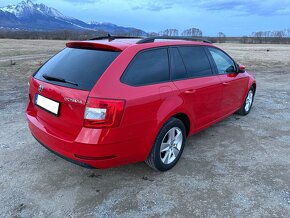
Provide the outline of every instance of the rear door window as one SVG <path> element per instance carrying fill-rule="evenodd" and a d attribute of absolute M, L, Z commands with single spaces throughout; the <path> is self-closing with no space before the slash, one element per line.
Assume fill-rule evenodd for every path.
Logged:
<path fill-rule="evenodd" d="M 121 81 L 126 84 L 134 86 L 138 86 L 151 84 L 155 84 L 168 81 L 170 80 L 168 53 L 167 48 L 163 48 L 161 49 L 155 49 L 142 52 L 136 55 L 122 76 Z"/>
<path fill-rule="evenodd" d="M 120 53 L 120 52 L 109 51 L 99 50 L 95 50 L 72 48 L 66 48 L 52 58 L 39 69 L 34 76 L 36 79 L 50 83 L 58 85 L 77 89 L 86 90 L 91 90 L 95 84 L 104 72 Z M 46 80 L 42 75 L 47 75 L 51 77 L 55 77 L 63 79 L 71 83 L 65 83 L 58 81 Z"/>
<path fill-rule="evenodd" d="M 189 77 L 195 78 L 198 77 L 204 77 L 213 75 L 210 63 L 206 53 L 203 47 L 201 46 L 181 46 L 178 48 L 182 57 Z"/>
<path fill-rule="evenodd" d="M 179 80 L 184 79 L 188 77 L 186 69 L 183 61 L 179 52 L 177 48 L 171 48 L 170 50 L 171 60 L 170 58 L 171 62 L 172 80 Z"/>

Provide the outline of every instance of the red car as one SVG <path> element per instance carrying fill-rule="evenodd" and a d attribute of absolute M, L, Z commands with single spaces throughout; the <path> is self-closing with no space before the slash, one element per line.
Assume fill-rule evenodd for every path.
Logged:
<path fill-rule="evenodd" d="M 66 48 L 46 62 L 30 79 L 29 101 L 26 113 L 30 130 L 33 136 L 44 146 L 58 155 L 70 161 L 86 167 L 105 168 L 144 161 L 151 167 L 160 171 L 165 171 L 171 168 L 178 162 L 185 145 L 186 138 L 235 113 L 245 115 L 250 112 L 256 90 L 256 82 L 253 76 L 246 72 L 244 66 L 239 65 L 227 54 L 222 50 L 206 41 L 188 38 L 173 37 L 155 37 L 140 39 L 110 37 L 106 38 L 99 38 L 94 40 L 70 42 L 66 44 Z"/>

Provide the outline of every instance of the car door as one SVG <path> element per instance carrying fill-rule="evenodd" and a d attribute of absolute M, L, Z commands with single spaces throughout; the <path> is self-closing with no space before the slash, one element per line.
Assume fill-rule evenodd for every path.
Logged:
<path fill-rule="evenodd" d="M 223 95 L 221 103 L 221 110 L 224 115 L 235 112 L 241 105 L 243 101 L 244 94 L 247 88 L 248 81 L 248 77 L 244 76 L 245 75 L 237 72 L 237 68 L 235 62 L 226 53 L 221 50 L 217 48 L 212 47 L 208 47 L 209 54 L 213 61 L 215 65 L 215 69 L 222 84 L 222 91 Z"/>
<path fill-rule="evenodd" d="M 191 118 L 193 121 L 193 132 L 197 131 L 200 129 L 213 122 L 220 117 L 220 103 L 222 96 L 222 86 L 218 77 L 213 74 L 212 67 L 204 49 L 202 46 L 181 46 L 170 48 L 171 72 L 173 82 L 180 91 L 180 94 L 184 100 L 184 107 L 189 109 Z"/>
<path fill-rule="evenodd" d="M 172 102 L 168 100 L 178 94 L 178 90 L 170 80 L 168 49 L 165 47 L 160 48 L 146 49 L 139 52 L 136 55 L 127 67 L 121 78 L 121 82 L 125 85 L 122 88 L 122 92 L 131 94 L 126 95 L 126 108 L 122 120 L 125 126 L 140 125 L 140 128 L 150 125 L 153 125 L 151 130 L 154 134 L 155 130 L 152 128 L 157 128 L 159 123 L 170 111 L 174 109 L 166 104 Z M 136 127 L 136 136 L 141 131 Z M 144 132 L 141 134 L 150 134 Z"/>

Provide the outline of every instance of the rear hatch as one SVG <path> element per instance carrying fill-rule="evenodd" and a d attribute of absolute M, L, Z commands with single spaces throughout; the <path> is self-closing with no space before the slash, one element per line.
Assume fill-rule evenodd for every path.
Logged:
<path fill-rule="evenodd" d="M 116 58 L 121 52 L 103 47 L 99 48 L 94 44 L 94 47 L 90 46 L 91 43 L 83 43 L 79 42 L 75 44 L 70 43 L 68 48 L 66 48 L 52 58 L 39 69 L 32 77 L 30 83 L 30 101 L 27 112 L 35 117 L 49 133 L 66 140 L 74 140 L 83 126 L 84 122 L 84 113 L 88 96 L 91 90 L 98 80 L 108 67 Z"/>

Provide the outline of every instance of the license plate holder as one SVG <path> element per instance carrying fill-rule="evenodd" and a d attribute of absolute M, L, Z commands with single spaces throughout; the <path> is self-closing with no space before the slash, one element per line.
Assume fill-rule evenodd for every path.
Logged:
<path fill-rule="evenodd" d="M 59 114 L 60 103 L 38 94 L 36 94 L 35 97 L 35 105 L 36 105 L 42 109 L 56 116 L 60 115 Z"/>

